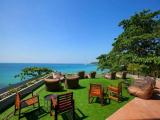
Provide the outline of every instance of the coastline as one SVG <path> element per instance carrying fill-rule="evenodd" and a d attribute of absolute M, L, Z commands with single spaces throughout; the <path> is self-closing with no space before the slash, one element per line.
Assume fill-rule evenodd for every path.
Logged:
<path fill-rule="evenodd" d="M 18 82 L 19 83 L 12 84 L 2 88 L 0 88 L 0 94 L 1 94 L 9 90 L 10 89 L 20 86 L 26 83 L 35 79 L 37 78 L 33 78 L 31 79 L 30 79 Z"/>
<path fill-rule="evenodd" d="M 101 72 L 97 70 L 97 65 L 90 64 L 76 63 L 69 63 L 71 64 L 65 63 L 0 63 L 0 90 L 3 91 L 7 88 L 7 89 L 11 87 L 9 86 L 16 86 L 17 84 L 19 85 L 22 81 L 18 78 L 14 78 L 14 76 L 20 72 L 23 68 L 28 67 L 34 66 L 41 67 L 45 67 L 50 68 L 55 71 L 61 72 L 65 74 L 67 73 L 69 74 L 73 74 L 83 70 L 87 73 L 92 72 L 90 71 L 94 71 L 98 72 L 96 73 Z M 24 81 L 23 81 L 24 83 L 26 82 Z"/>

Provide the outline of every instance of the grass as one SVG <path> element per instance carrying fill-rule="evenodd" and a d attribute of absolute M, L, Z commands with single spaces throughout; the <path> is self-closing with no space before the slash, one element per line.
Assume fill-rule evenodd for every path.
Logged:
<path fill-rule="evenodd" d="M 80 119 L 89 120 L 104 120 L 120 108 L 132 99 L 133 99 L 133 96 L 130 96 L 125 88 L 123 86 L 123 97 L 127 98 L 123 101 L 119 103 L 115 101 L 111 100 L 111 102 L 109 103 L 107 103 L 103 106 L 96 100 L 91 104 L 88 103 L 88 94 L 89 84 L 92 83 L 101 83 L 104 87 L 105 88 L 109 85 L 116 85 L 122 80 L 107 80 L 103 78 L 97 78 L 95 79 L 84 79 L 80 80 L 80 84 L 81 88 L 72 90 L 73 89 L 66 89 L 62 92 L 47 92 L 44 85 L 36 90 L 35 93 L 38 93 L 40 97 L 41 110 L 40 114 L 39 111 L 38 113 L 36 108 L 30 107 L 22 109 L 22 112 L 25 113 L 23 117 L 21 118 L 22 120 L 37 119 L 44 120 L 53 119 L 47 111 L 46 104 L 44 107 L 44 96 L 48 94 L 60 94 L 73 91 L 74 99 L 75 101 L 76 111 L 75 111 L 77 115 L 78 115 Z M 12 106 L 12 107 L 3 112 L 0 116 L 0 119 L 2 119 L 8 116 L 10 120 L 17 120 L 19 115 L 13 116 L 14 106 Z M 65 120 L 64 117 L 67 114 L 63 114 L 58 116 L 59 120 Z M 11 114 L 10 117 L 9 114 L 10 114 Z M 31 95 L 27 96 L 28 97 Z"/>

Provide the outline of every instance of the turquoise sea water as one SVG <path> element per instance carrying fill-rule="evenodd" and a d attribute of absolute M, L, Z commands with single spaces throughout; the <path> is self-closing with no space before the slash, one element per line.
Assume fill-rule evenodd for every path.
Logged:
<path fill-rule="evenodd" d="M 37 64 L 31 63 L 33 64 L 29 63 L 0 63 L 0 88 L 2 88 L 9 85 L 9 84 L 13 84 L 17 83 L 21 81 L 19 78 L 14 78 L 14 76 L 18 74 L 23 68 L 28 67 L 34 66 L 41 67 L 46 67 L 50 68 L 59 72 L 66 73 L 77 73 L 79 71 L 84 70 L 86 72 L 95 71 L 99 72 L 101 71 L 97 71 L 97 66 L 93 64 Z"/>

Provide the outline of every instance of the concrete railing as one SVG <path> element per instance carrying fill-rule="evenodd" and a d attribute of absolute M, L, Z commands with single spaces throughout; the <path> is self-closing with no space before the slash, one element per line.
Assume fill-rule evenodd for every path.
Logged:
<path fill-rule="evenodd" d="M 7 109 L 8 108 L 12 105 L 14 104 L 16 93 L 14 93 L 6 97 L 1 99 L 0 102 L 0 113 Z M 24 88 L 23 88 L 19 91 L 22 96 L 23 97 L 29 94 L 29 92 L 30 94 L 32 90 L 33 91 L 44 84 L 44 80 L 42 79 L 40 80 L 35 82 L 35 83 L 28 86 Z"/>

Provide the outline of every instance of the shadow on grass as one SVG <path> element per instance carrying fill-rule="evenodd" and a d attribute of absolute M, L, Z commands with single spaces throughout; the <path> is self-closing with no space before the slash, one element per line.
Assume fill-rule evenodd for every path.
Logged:
<path fill-rule="evenodd" d="M 77 90 L 81 89 L 85 89 L 87 87 L 81 86 L 80 86 L 76 88 L 68 88 L 71 89 Z"/>
<path fill-rule="evenodd" d="M 54 92 L 67 92 L 67 90 L 65 89 L 61 89 L 63 90 L 53 91 Z"/>
<path fill-rule="evenodd" d="M 101 105 L 101 102 L 99 98 L 98 97 L 94 97 L 93 101 L 91 101 L 91 105 L 93 103 L 99 103 Z M 103 105 L 102 106 L 109 105 L 110 103 L 110 99 L 106 98 L 103 100 Z"/>
<path fill-rule="evenodd" d="M 121 101 L 122 102 L 130 100 L 129 99 L 129 97 L 126 97 L 122 96 Z"/>
<path fill-rule="evenodd" d="M 22 114 L 24 115 L 20 117 L 22 118 L 26 118 L 26 120 L 39 120 L 41 118 L 46 116 L 47 115 L 48 117 L 49 113 L 45 111 L 41 106 L 40 109 L 37 108 L 29 112 Z M 76 108 L 75 111 L 75 120 L 82 120 L 88 117 L 89 116 L 87 116 L 78 108 Z M 64 120 L 73 120 L 72 115 L 73 114 L 72 111 L 68 111 L 61 114 L 61 115 L 63 119 Z M 54 117 L 53 115 L 51 118 Z"/>
<path fill-rule="evenodd" d="M 24 117 L 28 120 L 38 120 L 43 117 L 47 115 L 49 113 L 47 112 L 41 107 L 39 108 L 37 108 L 32 111 L 25 113 L 24 114 L 22 117 Z"/>
<path fill-rule="evenodd" d="M 78 108 L 76 108 L 75 111 L 75 120 L 82 120 L 88 117 L 89 116 L 87 116 Z M 71 111 L 67 111 L 69 112 L 66 112 L 62 114 L 61 113 L 63 120 L 73 120 L 72 116 L 73 112 Z"/>
<path fill-rule="evenodd" d="M 48 92 L 67 92 L 67 90 L 65 89 L 62 89 L 58 90 L 49 90 L 51 91 L 45 90 Z"/>

